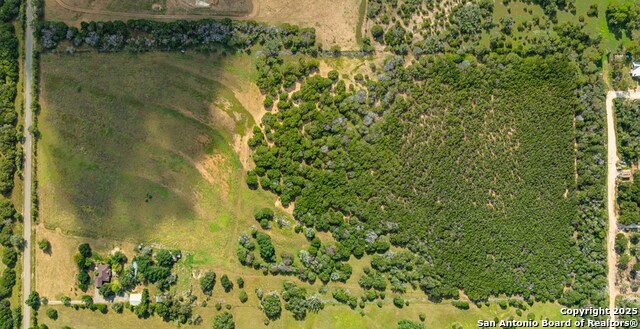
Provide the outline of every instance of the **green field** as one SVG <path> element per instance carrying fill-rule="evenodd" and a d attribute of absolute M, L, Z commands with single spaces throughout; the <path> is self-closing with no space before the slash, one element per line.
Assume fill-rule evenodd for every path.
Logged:
<path fill-rule="evenodd" d="M 401 310 L 388 303 L 381 308 L 373 304 L 366 306 L 363 310 L 363 316 L 356 310 L 352 310 L 346 306 L 338 305 L 329 305 L 321 312 L 317 314 L 308 314 L 306 321 L 295 321 L 286 310 L 283 318 L 273 322 L 268 326 L 264 326 L 261 320 L 263 314 L 250 302 L 255 298 L 252 294 L 247 304 L 235 305 L 230 312 L 235 316 L 236 328 L 253 328 L 258 327 L 281 328 L 315 328 L 326 329 L 333 328 L 337 329 L 348 328 L 394 328 L 397 322 L 402 319 L 407 319 L 419 322 L 419 313 L 424 313 L 426 317 L 425 324 L 427 328 L 435 328 L 440 329 L 451 328 L 456 323 L 465 329 L 477 328 L 477 320 L 509 319 L 512 315 L 517 320 L 525 320 L 528 314 L 532 314 L 536 319 L 566 320 L 571 318 L 560 315 L 560 306 L 556 304 L 537 304 L 523 312 L 523 316 L 517 316 L 513 308 L 504 310 L 494 304 L 464 311 L 459 310 L 447 303 L 441 304 L 435 304 L 428 302 L 416 302 Z M 54 321 L 47 318 L 44 309 L 40 312 L 39 323 L 45 323 L 51 328 L 57 328 L 67 325 L 75 329 L 85 329 L 96 328 L 96 323 L 100 323 L 100 329 L 114 329 L 139 327 L 154 328 L 176 328 L 175 324 L 162 322 L 159 318 L 155 317 L 144 320 L 139 319 L 132 313 L 126 310 L 123 314 L 117 314 L 112 311 L 105 315 L 87 310 L 76 310 L 59 306 L 55 306 L 60 316 L 58 320 Z M 211 328 L 212 319 L 218 312 L 212 307 L 194 309 L 196 313 L 202 315 L 203 323 L 199 326 L 185 326 L 196 328 Z"/>
<path fill-rule="evenodd" d="M 169 247 L 181 248 L 194 253 L 193 263 L 223 264 L 234 260 L 235 241 L 241 226 L 246 230 L 256 222 L 251 218 L 255 209 L 272 205 L 276 198 L 267 193 L 250 191 L 243 182 L 244 173 L 240 159 L 232 146 L 246 128 L 253 126 L 253 118 L 242 106 L 229 88 L 220 83 L 223 67 L 231 71 L 244 69 L 247 58 L 233 66 L 214 56 L 189 56 L 174 54 L 152 54 L 143 56 L 118 55 L 62 56 L 48 55 L 43 57 L 43 107 L 39 122 L 40 139 L 39 150 L 40 217 L 48 229 L 60 229 L 63 233 L 80 236 L 109 238 L 121 241 L 156 243 Z"/>

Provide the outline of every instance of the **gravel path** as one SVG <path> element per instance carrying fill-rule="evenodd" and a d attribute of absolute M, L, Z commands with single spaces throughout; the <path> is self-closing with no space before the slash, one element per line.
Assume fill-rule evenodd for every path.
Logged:
<path fill-rule="evenodd" d="M 617 262 L 617 257 L 614 249 L 615 237 L 617 233 L 616 193 L 617 165 L 618 161 L 613 102 L 615 98 L 636 99 L 640 99 L 640 90 L 633 90 L 628 92 L 616 91 L 610 91 L 607 93 L 606 104 L 607 128 L 607 198 L 608 222 L 607 245 L 608 272 L 609 308 L 612 311 L 615 307 L 615 302 L 618 291 L 616 286 Z M 615 315 L 611 313 L 610 317 L 613 322 L 615 319 Z"/>
<path fill-rule="evenodd" d="M 25 97 L 24 108 L 24 142 L 23 149 L 25 156 L 23 177 L 24 181 L 23 230 L 23 237 L 26 242 L 23 255 L 23 288 L 22 293 L 23 301 L 27 299 L 31 291 L 32 275 L 32 221 L 32 165 L 33 143 L 33 136 L 29 131 L 33 124 L 32 101 L 33 75 L 33 31 L 32 27 L 33 19 L 33 8 L 32 1 L 27 1 L 26 15 L 25 48 L 25 74 L 24 93 Z M 22 324 L 24 329 L 29 329 L 31 322 L 31 308 L 23 305 L 23 315 Z"/>

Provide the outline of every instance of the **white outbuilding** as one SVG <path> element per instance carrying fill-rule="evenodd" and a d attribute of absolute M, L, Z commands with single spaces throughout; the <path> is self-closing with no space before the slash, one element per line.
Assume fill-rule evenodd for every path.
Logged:
<path fill-rule="evenodd" d="M 632 63 L 631 76 L 634 78 L 640 78 L 640 62 L 634 62 Z"/>

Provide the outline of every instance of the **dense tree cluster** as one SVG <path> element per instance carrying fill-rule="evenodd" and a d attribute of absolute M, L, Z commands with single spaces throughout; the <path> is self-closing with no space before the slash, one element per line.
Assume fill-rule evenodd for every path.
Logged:
<path fill-rule="evenodd" d="M 576 68 L 558 57 L 521 59 L 512 55 L 505 57 L 492 57 L 483 65 L 457 61 L 455 57 L 426 57 L 405 68 L 401 58 L 389 59 L 375 81 L 366 81 L 366 90 L 347 89 L 345 83 L 314 74 L 302 80 L 298 91 L 282 95 L 251 140 L 259 185 L 280 195 L 284 205 L 295 199 L 294 216 L 305 226 L 332 233 L 338 242 L 335 248 L 338 254 L 361 256 L 365 253 L 385 253 L 391 244 L 407 247 L 422 258 L 409 277 L 387 277 L 398 292 L 408 283 L 416 284 L 436 298 L 454 295 L 460 287 L 475 301 L 497 294 L 517 294 L 542 300 L 560 298 L 569 273 L 574 270 L 574 257 L 566 252 L 573 244 L 570 238 L 578 203 L 573 193 L 575 185 L 572 121 L 579 103 L 574 94 L 577 84 Z M 296 65 L 295 59 L 283 64 L 276 59 L 265 59 L 272 66 L 259 72 L 280 72 L 283 65 Z M 373 272 L 362 279 L 363 287 L 372 287 L 380 278 Z M 280 77 L 268 88 L 285 88 Z M 602 135 L 593 135 L 598 144 Z"/>
<path fill-rule="evenodd" d="M 622 160 L 628 165 L 637 164 L 640 159 L 640 103 L 632 101 L 628 101 L 619 99 L 615 99 L 614 101 L 616 120 L 617 148 Z"/>
<path fill-rule="evenodd" d="M 445 273 L 435 269 L 452 267 L 454 259 L 489 260 L 504 267 L 494 287 L 488 280 L 485 267 L 467 292 L 475 301 L 497 293 L 532 295 L 541 300 L 561 298 L 565 303 L 602 302 L 602 291 L 591 286 L 602 279 L 602 253 L 586 254 L 587 250 L 602 251 L 602 193 L 596 186 L 601 183 L 602 137 L 601 114 L 594 110 L 602 102 L 597 95 L 599 86 L 576 85 L 575 68 L 556 58 L 520 60 L 516 57 L 497 58 L 482 66 L 456 61 L 454 55 L 447 60 L 426 58 L 404 69 L 400 59 L 388 60 L 377 81 L 366 81 L 368 90 L 347 89 L 345 83 L 313 75 L 301 80 L 301 90 L 283 96 L 263 118 L 262 129 L 255 131 L 251 143 L 257 168 L 251 172 L 262 187 L 280 194 L 284 204 L 296 200 L 295 217 L 304 225 L 332 232 L 338 243 L 352 254 L 386 252 L 389 243 L 409 247 L 419 254 L 433 258 L 432 252 L 449 260 L 434 266 L 423 258 L 424 268 L 412 267 L 414 274 L 401 277 L 385 277 L 376 269 L 360 279 L 364 288 L 385 287 L 384 279 L 391 280 L 393 289 L 401 292 L 407 283 L 420 287 L 435 298 L 451 296 L 473 276 L 467 267 Z M 490 258 L 472 256 L 479 251 L 475 248 L 458 259 L 462 249 L 480 240 L 497 242 L 494 227 L 492 237 L 478 238 L 476 230 L 473 239 L 463 243 L 465 227 L 469 227 L 471 210 L 459 208 L 460 216 L 454 215 L 441 191 L 458 191 L 453 199 L 458 206 L 460 196 L 468 193 L 468 185 L 478 188 L 484 184 L 492 196 L 468 195 L 477 220 L 497 224 L 502 216 L 509 222 L 498 225 L 510 231 L 512 226 L 535 225 L 535 229 L 521 231 L 524 245 L 538 245 L 545 250 L 545 260 L 534 257 L 529 260 L 529 270 L 542 272 L 531 276 L 518 274 L 519 279 L 512 278 L 508 258 L 522 265 L 521 251 L 496 246 L 487 250 Z M 491 119 L 501 123 L 500 118 L 473 115 L 467 108 L 479 108 L 485 83 L 472 77 L 470 72 L 500 77 L 492 95 L 483 96 L 487 108 L 500 108 L 503 115 L 516 111 L 517 115 L 509 115 L 511 128 L 491 126 Z M 543 92 L 560 102 L 538 104 L 536 120 L 520 116 L 530 110 L 515 110 L 527 106 L 519 101 L 507 101 L 505 94 L 518 93 L 510 99 L 522 99 L 522 89 L 534 88 L 530 95 Z M 579 232 L 578 251 L 597 261 L 589 265 L 593 271 L 586 271 L 583 257 L 573 261 L 561 252 L 572 244 L 568 237 L 572 225 Z M 484 168 L 477 160 L 490 152 L 487 161 L 498 152 L 514 163 L 508 174 L 487 174 L 498 166 L 493 161 Z M 578 158 L 586 160 L 578 166 L 577 201 L 574 194 L 571 141 L 574 137 L 578 142 Z M 416 234 L 425 230 L 407 228 L 408 223 L 429 227 L 420 218 L 443 218 L 425 233 L 424 242 L 415 243 Z M 490 145 L 469 145 L 478 137 L 466 138 L 473 130 L 503 146 L 496 150 Z M 443 244 L 448 234 L 455 238 L 452 246 L 443 252 L 428 242 L 436 240 Z M 282 61 L 265 59 L 272 64 L 259 72 L 281 72 Z M 447 116 L 435 109 L 446 103 L 462 110 Z M 556 246 L 540 242 L 548 228 L 554 230 Z M 540 202 L 520 198 L 544 198 L 549 203 L 529 213 L 524 209 Z M 547 190 L 553 186 L 554 194 L 533 192 L 527 179 Z M 526 143 L 531 143 L 527 150 L 537 154 L 528 156 L 526 166 L 519 157 Z M 426 168 L 428 178 L 416 173 L 402 173 L 407 168 Z M 555 121 L 544 128 L 529 124 L 540 119 Z M 575 269 L 580 268 L 574 280 L 566 281 L 563 274 Z M 467 98 L 448 93 L 440 102 L 438 96 L 454 91 L 464 94 L 473 89 Z M 550 126 L 560 129 L 545 136 L 535 136 Z M 565 26 L 568 40 L 581 31 Z M 441 133 L 434 129 L 439 119 L 448 123 L 438 128 L 452 131 Z M 407 149 L 406 145 L 420 145 L 420 149 L 408 149 L 403 157 L 396 150 Z M 472 150 L 473 160 L 462 161 L 466 149 Z M 593 55 L 580 65 L 583 69 L 593 65 Z M 453 161 L 445 165 L 446 155 L 438 155 L 440 149 L 448 153 Z M 438 168 L 459 168 L 461 172 L 445 173 Z M 562 293 L 562 284 L 572 284 L 575 289 Z M 568 125 L 576 115 L 577 134 Z M 500 183 L 500 177 L 513 177 L 516 181 Z M 271 90 L 283 87 L 278 77 Z M 557 205 L 550 205 L 557 200 L 556 194 L 565 196 Z M 513 242 L 518 233 L 505 233 Z M 393 201 L 384 194 L 393 195 L 402 202 Z M 410 209 L 418 193 L 420 202 Z M 451 147 L 463 153 L 451 155 Z M 548 174 L 549 166 L 560 169 Z M 418 136 L 408 142 L 403 136 Z M 557 216 L 552 209 L 564 208 Z M 546 265 L 555 261 L 554 271 Z M 557 154 L 563 154 L 564 161 L 558 161 Z M 393 145 L 393 140 L 403 141 L 401 145 Z M 534 87 L 533 80 L 545 85 Z M 458 224 L 455 218 L 468 218 Z M 562 223 L 548 220 L 558 217 Z M 441 178 L 448 183 L 440 187 Z M 577 86 L 578 100 L 573 93 Z M 450 129 L 459 125 L 459 132 Z M 465 105 L 472 98 L 473 105 Z M 579 213 L 576 221 L 572 213 Z"/>
<path fill-rule="evenodd" d="M 319 238 L 313 236 L 309 248 L 298 251 L 297 262 L 293 255 L 284 252 L 276 258 L 276 252 L 269 235 L 254 230 L 253 234 L 255 243 L 248 234 L 242 234 L 238 241 L 237 256 L 241 264 L 258 269 L 262 269 L 263 273 L 290 275 L 297 275 L 300 280 L 307 281 L 312 283 L 319 279 L 323 282 L 336 281 L 345 282 L 352 275 L 352 267 L 346 262 L 349 258 L 349 252 L 338 244 L 329 244 L 323 245 Z M 256 243 L 259 251 L 260 258 L 255 256 Z"/>
<path fill-rule="evenodd" d="M 17 93 L 18 73 L 18 41 L 12 24 L 0 20 L 0 193 L 6 196 L 12 191 L 14 184 L 14 175 L 16 170 L 20 165 L 22 156 L 18 150 L 17 145 L 19 138 L 19 133 L 16 129 L 17 117 L 15 109 L 15 101 Z M 4 7 L 12 1 L 4 3 L 0 10 L 0 18 L 5 14 Z"/>
<path fill-rule="evenodd" d="M 353 309 L 355 309 L 357 305 L 357 298 L 351 294 L 348 290 L 341 288 L 336 288 L 332 293 L 333 298 L 340 303 L 348 305 Z"/>
<path fill-rule="evenodd" d="M 295 320 L 305 320 L 308 311 L 317 313 L 324 308 L 324 304 L 317 295 L 307 296 L 306 289 L 297 287 L 293 282 L 286 281 L 283 285 L 282 298 L 285 302 L 285 309 L 291 312 Z"/>
<path fill-rule="evenodd" d="M 261 306 L 266 316 L 270 320 L 275 320 L 279 318 L 281 314 L 282 308 L 281 301 L 280 297 L 277 292 L 272 292 L 263 297 L 261 302 Z"/>
<path fill-rule="evenodd" d="M 16 129 L 17 119 L 15 104 L 16 99 L 19 73 L 18 60 L 19 62 L 18 39 L 12 23 L 18 16 L 22 2 L 17 0 L 0 1 L 0 193 L 8 197 L 14 186 L 14 175 L 17 168 L 21 165 L 22 155 L 17 146 L 21 133 Z M 21 218 L 10 200 L 0 197 L 0 251 L 2 255 L 2 261 L 5 266 L 0 276 L 0 328 L 9 329 L 19 325 L 21 321 L 21 308 L 18 304 L 12 311 L 10 301 L 17 278 L 14 268 L 18 259 L 18 252 L 24 248 L 24 240 L 15 230 L 15 223 Z"/>
<path fill-rule="evenodd" d="M 625 225 L 636 224 L 640 224 L 640 173 L 635 172 L 633 176 L 633 182 L 622 182 L 618 185 L 617 202 L 619 209 L 619 216 L 618 221 Z"/>
<path fill-rule="evenodd" d="M 235 325 L 232 313 L 224 312 L 215 316 L 214 320 L 213 329 L 235 329 Z"/>
<path fill-rule="evenodd" d="M 311 28 L 300 28 L 296 26 L 287 24 L 276 27 L 249 21 L 216 20 L 208 19 L 188 21 L 183 20 L 164 22 L 145 20 L 140 20 L 97 22 L 81 22 L 81 28 L 71 27 L 61 22 L 41 22 L 38 27 L 39 35 L 43 48 L 47 50 L 53 50 L 64 44 L 70 52 L 77 47 L 87 46 L 102 52 L 126 51 L 133 52 L 144 52 L 156 50 L 169 51 L 192 49 L 203 51 L 210 51 L 215 49 L 226 48 L 230 50 L 243 50 L 258 44 L 273 44 L 278 52 L 282 48 L 295 52 L 315 53 L 319 50 L 315 45 L 315 31 Z"/>
<path fill-rule="evenodd" d="M 640 159 L 640 123 L 640 104 L 636 102 L 617 99 L 613 102 L 615 106 L 616 122 L 617 148 L 620 155 L 622 164 L 628 166 L 637 165 Z M 626 225 L 640 223 L 640 175 L 635 171 L 632 181 L 618 183 L 617 203 L 619 207 L 619 222 Z"/>
<path fill-rule="evenodd" d="M 141 255 L 135 257 L 133 260 L 137 265 L 138 278 L 137 278 L 138 282 L 155 284 L 162 290 L 167 290 L 169 287 L 177 282 L 177 275 L 171 272 L 175 262 L 181 257 L 181 252 L 177 250 L 158 250 L 153 256 L 150 251 Z"/>
<path fill-rule="evenodd" d="M 623 297 L 619 297 L 616 301 L 616 308 L 627 309 L 632 310 L 636 309 L 640 309 L 640 303 L 636 300 L 624 299 Z M 635 320 L 635 322 L 640 321 L 640 314 L 630 314 L 634 312 L 623 312 L 623 314 L 618 314 L 616 320 L 621 321 L 630 321 Z M 624 329 L 631 329 L 636 326 L 620 326 L 617 328 Z"/>
<path fill-rule="evenodd" d="M 640 6 L 636 3 L 632 1 L 620 1 L 617 0 L 608 2 L 606 13 L 607 22 L 610 28 L 616 31 L 625 30 L 629 31 L 640 28 Z"/>

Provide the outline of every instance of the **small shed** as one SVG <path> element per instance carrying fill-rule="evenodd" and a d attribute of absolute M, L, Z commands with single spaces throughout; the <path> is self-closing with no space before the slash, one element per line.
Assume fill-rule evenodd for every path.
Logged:
<path fill-rule="evenodd" d="M 95 286 L 96 288 L 100 288 L 103 284 L 110 281 L 112 273 L 111 270 L 110 266 L 105 264 L 102 264 L 95 268 Z"/>
<path fill-rule="evenodd" d="M 133 306 L 137 306 L 141 304 L 142 298 L 142 294 L 140 293 L 136 293 L 138 294 L 130 294 L 129 297 L 129 304 Z"/>
<path fill-rule="evenodd" d="M 632 64 L 631 72 L 631 76 L 634 78 L 640 78 L 640 62 L 634 61 Z"/>
<path fill-rule="evenodd" d="M 629 169 L 623 169 L 620 174 L 621 179 L 624 181 L 629 181 L 632 179 L 633 175 L 631 170 Z"/>

